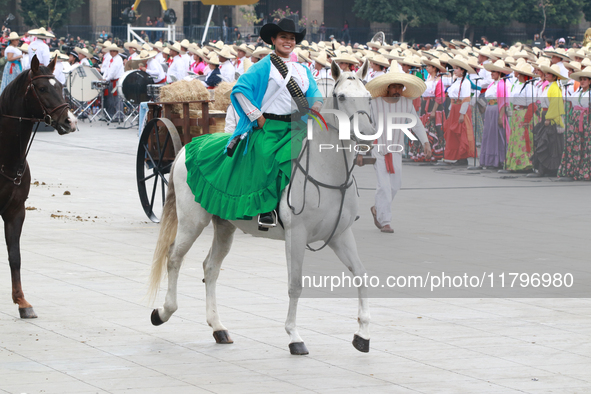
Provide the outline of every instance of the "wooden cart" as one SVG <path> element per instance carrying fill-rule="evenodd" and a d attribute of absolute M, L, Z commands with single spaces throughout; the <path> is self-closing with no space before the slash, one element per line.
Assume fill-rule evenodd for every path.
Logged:
<path fill-rule="evenodd" d="M 160 102 L 148 103 L 148 111 L 144 128 L 141 132 L 136 161 L 136 173 L 139 196 L 143 209 L 152 222 L 159 222 L 162 209 L 165 200 L 168 183 L 168 176 L 171 170 L 174 159 L 183 146 L 188 143 L 195 137 L 212 132 L 222 132 L 225 124 L 225 113 L 218 111 L 210 111 L 211 100 L 200 100 L 198 101 L 176 102 Z M 191 117 L 190 104 L 196 104 L 200 109 L 200 117 Z"/>

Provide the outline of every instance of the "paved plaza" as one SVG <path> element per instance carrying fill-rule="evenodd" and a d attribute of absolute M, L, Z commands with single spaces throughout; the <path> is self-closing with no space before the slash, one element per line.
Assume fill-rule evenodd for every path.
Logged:
<path fill-rule="evenodd" d="M 150 266 L 159 226 L 147 220 L 139 202 L 135 177 L 137 129 L 120 130 L 97 123 L 82 123 L 78 132 L 61 137 L 55 133 L 38 133 L 29 158 L 33 181 L 22 239 L 23 287 L 39 318 L 21 321 L 10 297 L 10 274 L 5 251 L 0 276 L 0 393 L 397 393 L 591 393 L 591 298 L 371 298 L 371 350 L 367 354 L 356 351 L 350 343 L 357 328 L 357 300 L 353 298 L 301 298 L 298 311 L 298 328 L 310 352 L 309 356 L 291 356 L 284 327 L 288 304 L 284 244 L 236 232 L 233 248 L 224 263 L 218 283 L 219 313 L 235 344 L 217 345 L 206 322 L 202 262 L 210 247 L 213 232 L 210 224 L 186 257 L 179 281 L 179 309 L 167 323 L 155 328 L 150 322 L 151 307 L 145 299 Z M 372 166 L 355 170 L 360 196 L 360 219 L 353 225 L 363 260 L 371 267 L 374 249 L 388 246 L 392 251 L 392 264 L 435 266 L 451 259 L 466 264 L 497 263 L 505 267 L 525 262 L 560 267 L 561 262 L 589 262 L 589 205 L 591 190 L 590 183 L 565 183 L 550 179 L 528 179 L 524 175 L 506 176 L 491 172 L 405 163 L 403 187 L 394 201 L 394 234 L 382 234 L 375 228 L 369 209 L 373 204 L 375 181 Z M 333 253 L 322 251 L 318 254 L 307 253 L 306 264 L 337 264 Z M 161 290 L 155 305 L 160 306 L 165 294 Z"/>

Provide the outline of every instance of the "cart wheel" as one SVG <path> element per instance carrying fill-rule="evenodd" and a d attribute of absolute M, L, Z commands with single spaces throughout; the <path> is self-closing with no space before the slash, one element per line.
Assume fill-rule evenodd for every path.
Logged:
<path fill-rule="evenodd" d="M 171 170 L 174 159 L 182 147 L 181 141 L 176 128 L 172 122 L 165 118 L 156 118 L 147 122 L 141 134 L 137 154 L 136 169 L 138 192 L 143 209 L 152 222 L 158 223 L 160 219 L 168 185 L 168 176 Z"/>

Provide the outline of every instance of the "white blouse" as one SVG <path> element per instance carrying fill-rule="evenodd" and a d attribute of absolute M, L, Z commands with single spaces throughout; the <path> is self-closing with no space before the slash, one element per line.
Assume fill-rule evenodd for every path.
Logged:
<path fill-rule="evenodd" d="M 244 111 L 251 121 L 258 119 L 263 113 L 269 113 L 279 115 L 288 115 L 295 111 L 295 107 L 292 103 L 292 97 L 284 83 L 284 79 L 277 68 L 271 62 L 271 67 L 267 89 L 262 101 L 262 108 L 258 109 L 241 93 L 236 93 L 236 98 Z M 288 67 L 292 69 L 291 76 L 296 82 L 305 95 L 310 85 L 307 76 L 307 72 L 304 65 L 281 58 Z M 280 87 L 283 87 L 281 92 L 276 96 L 275 94 Z M 269 102 L 270 98 L 274 101 Z"/>
<path fill-rule="evenodd" d="M 454 100 L 457 99 L 469 98 L 471 95 L 471 83 L 466 77 L 462 83 L 462 78 L 457 78 L 450 86 L 447 91 L 449 98 Z"/>
<path fill-rule="evenodd" d="M 438 81 L 438 77 L 432 77 L 430 74 L 425 82 L 426 88 L 426 89 L 423 94 L 422 97 L 435 97 L 436 93 L 436 89 Z"/>
<path fill-rule="evenodd" d="M 5 50 L 5 57 L 6 55 L 6 58 L 8 53 L 12 53 L 15 56 L 20 56 L 22 55 L 22 51 L 15 47 L 11 45 L 9 45 Z M 16 59 L 20 61 L 22 59 Z"/>
<path fill-rule="evenodd" d="M 511 104 L 524 107 L 532 103 L 535 98 L 533 86 L 532 82 L 525 84 L 520 82 L 521 81 L 517 81 L 512 85 L 510 94 L 511 100 Z"/>

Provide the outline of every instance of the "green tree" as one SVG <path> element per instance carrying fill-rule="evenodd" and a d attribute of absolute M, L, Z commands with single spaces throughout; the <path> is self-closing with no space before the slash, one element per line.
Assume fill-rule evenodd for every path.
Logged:
<path fill-rule="evenodd" d="M 20 7 L 20 11 L 25 23 L 30 26 L 58 28 L 67 23 L 70 13 L 78 8 L 83 4 L 85 0 L 21 0 Z"/>
<path fill-rule="evenodd" d="M 424 0 L 420 1 L 406 0 L 355 0 L 355 4 L 352 11 L 359 17 L 374 22 L 395 24 L 399 24 L 401 33 L 400 41 L 404 41 L 404 35 L 409 26 L 415 26 L 436 23 L 441 19 L 441 15 L 439 6 L 439 0 Z"/>
<path fill-rule="evenodd" d="M 518 11 L 516 18 L 519 22 L 540 24 L 541 28 L 540 37 L 542 37 L 547 25 L 566 26 L 578 23 L 582 16 L 582 12 L 585 11 L 587 15 L 591 16 L 591 2 L 584 0 L 524 0 L 518 4 Z"/>
<path fill-rule="evenodd" d="M 463 27 L 463 39 L 468 33 L 470 41 L 474 41 L 474 26 L 504 26 L 511 22 L 517 13 L 516 4 L 520 0 L 442 0 L 441 5 L 447 20 L 456 25 Z"/>

